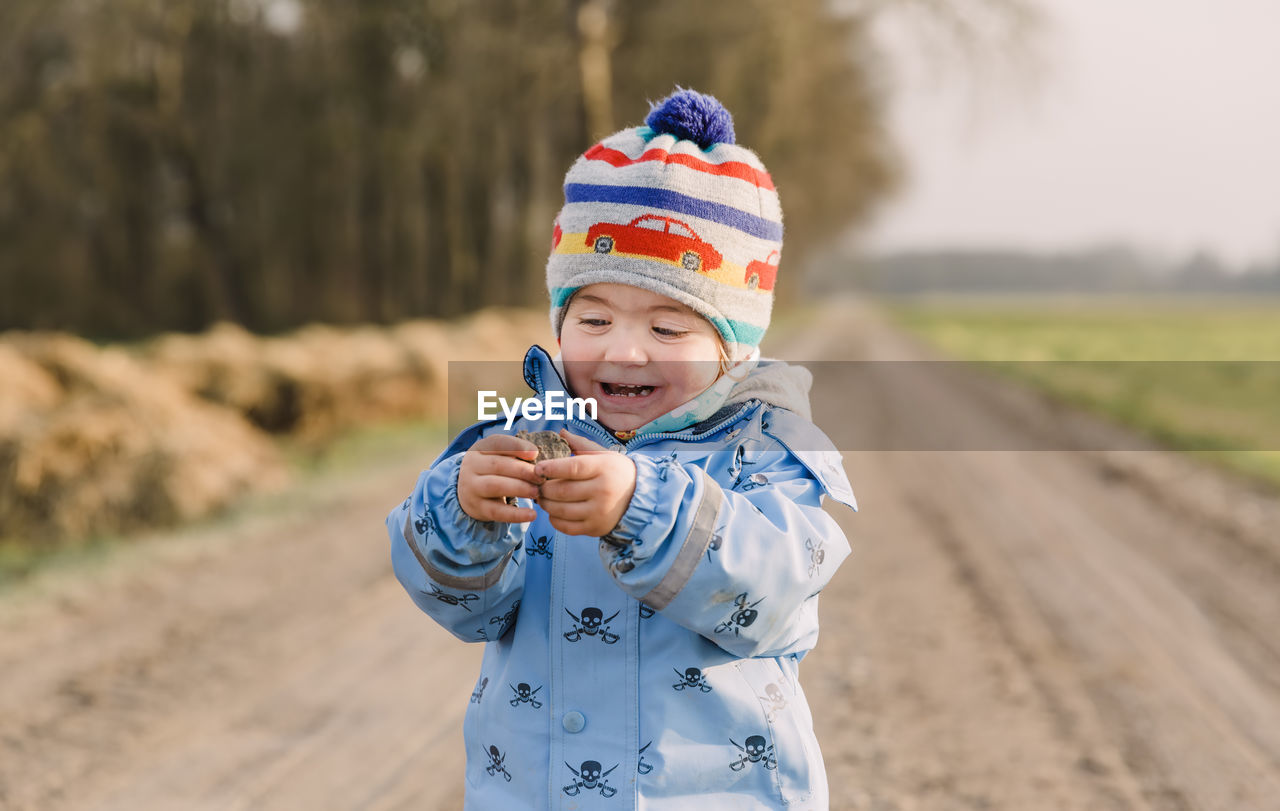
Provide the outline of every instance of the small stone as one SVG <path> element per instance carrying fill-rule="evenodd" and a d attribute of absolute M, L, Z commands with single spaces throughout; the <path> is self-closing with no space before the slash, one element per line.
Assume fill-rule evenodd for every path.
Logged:
<path fill-rule="evenodd" d="M 516 433 L 516 437 L 530 442 L 538 447 L 539 453 L 534 462 L 542 460 L 564 458 L 572 455 L 571 449 L 567 442 L 556 432 L 548 431 L 529 432 L 521 430 Z"/>
<path fill-rule="evenodd" d="M 562 458 L 573 455 L 570 447 L 557 432 L 548 431 L 529 432 L 521 429 L 516 433 L 516 437 L 531 442 L 538 448 L 538 454 L 531 464 L 541 460 Z M 508 496 L 503 498 L 508 505 L 516 505 L 517 501 L 515 497 Z"/>

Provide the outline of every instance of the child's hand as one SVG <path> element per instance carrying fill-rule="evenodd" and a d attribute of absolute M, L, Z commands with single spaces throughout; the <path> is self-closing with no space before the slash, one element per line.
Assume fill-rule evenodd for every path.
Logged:
<path fill-rule="evenodd" d="M 552 525 L 562 532 L 573 535 L 602 536 L 614 529 L 626 511 L 635 488 L 636 472 L 634 463 L 625 455 L 608 450 L 596 443 L 563 430 L 559 433 L 569 444 L 575 455 L 559 459 L 539 461 L 534 470 L 548 480 L 539 487 L 538 503 L 548 513 Z"/>
<path fill-rule="evenodd" d="M 506 434 L 495 434 L 480 439 L 464 454 L 459 471 L 458 486 L 458 498 L 463 511 L 477 521 L 493 521 L 509 523 L 533 521 L 537 512 L 531 508 L 522 508 L 506 502 L 506 497 L 536 498 L 543 478 L 535 474 L 532 462 L 539 452 L 533 443 Z"/>

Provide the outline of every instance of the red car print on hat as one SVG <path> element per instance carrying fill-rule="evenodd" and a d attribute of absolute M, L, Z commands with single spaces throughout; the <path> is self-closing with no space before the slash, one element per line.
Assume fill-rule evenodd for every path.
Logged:
<path fill-rule="evenodd" d="M 722 255 L 699 237 L 687 224 L 675 219 L 647 213 L 625 225 L 618 223 L 597 223 L 589 228 L 585 242 L 597 252 L 605 254 L 616 252 L 621 254 L 647 256 L 676 263 L 689 270 L 706 272 L 718 269 L 723 261 Z"/>
<path fill-rule="evenodd" d="M 776 250 L 769 254 L 765 261 L 755 260 L 747 265 L 744 275 L 744 282 L 749 289 L 770 290 L 774 288 L 780 255 Z"/>

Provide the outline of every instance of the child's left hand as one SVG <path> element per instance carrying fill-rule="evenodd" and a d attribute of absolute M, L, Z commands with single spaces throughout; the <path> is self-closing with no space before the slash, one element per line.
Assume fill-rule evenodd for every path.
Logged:
<path fill-rule="evenodd" d="M 636 474 L 635 465 L 626 455 L 611 451 L 596 443 L 562 429 L 560 433 L 576 455 L 557 459 L 538 461 L 534 471 L 548 480 L 540 486 L 537 502 L 549 515 L 552 526 L 564 533 L 572 535 L 603 536 L 615 528 L 628 507 L 635 488 Z"/>

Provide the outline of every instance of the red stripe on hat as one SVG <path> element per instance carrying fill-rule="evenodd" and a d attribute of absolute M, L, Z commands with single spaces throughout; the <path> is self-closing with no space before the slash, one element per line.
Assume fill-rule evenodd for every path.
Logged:
<path fill-rule="evenodd" d="M 589 160 L 602 160 L 616 167 L 621 167 L 649 161 L 659 161 L 669 164 L 676 164 L 709 174 L 732 177 L 752 183 L 759 188 L 767 190 L 774 190 L 774 186 L 768 173 L 743 162 L 731 161 L 717 164 L 700 160 L 691 155 L 683 153 L 671 153 L 665 150 L 656 148 L 645 151 L 639 158 L 633 159 L 621 151 L 605 147 L 601 144 L 596 144 L 582 156 Z"/>

